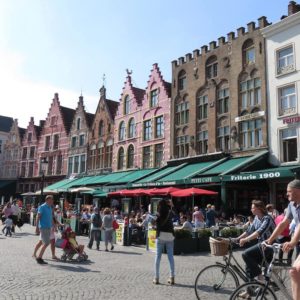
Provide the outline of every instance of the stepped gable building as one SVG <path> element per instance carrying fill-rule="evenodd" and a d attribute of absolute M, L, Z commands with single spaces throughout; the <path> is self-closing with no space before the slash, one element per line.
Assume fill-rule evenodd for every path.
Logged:
<path fill-rule="evenodd" d="M 172 62 L 172 104 L 171 117 L 172 121 L 171 138 L 171 154 L 173 159 L 197 156 L 205 156 L 215 153 L 230 153 L 236 156 L 251 154 L 263 148 L 267 148 L 267 129 L 265 67 L 265 51 L 264 40 L 260 30 L 268 25 L 266 18 L 262 17 L 258 19 L 258 27 L 251 21 L 246 28 L 242 27 L 237 30 L 237 35 L 233 32 L 228 33 L 227 38 L 221 37 L 216 41 L 209 42 L 209 47 L 205 45 L 201 47 L 201 51 L 197 49 L 190 53 Z"/>
<path fill-rule="evenodd" d="M 100 174 L 110 172 L 112 171 L 112 158 L 113 154 L 114 132 L 114 120 L 119 103 L 115 101 L 106 98 L 106 89 L 103 85 L 99 90 L 100 94 L 100 97 L 95 115 L 91 127 L 88 143 L 89 147 L 88 168 L 88 173 L 92 175 L 93 174 Z"/>
<path fill-rule="evenodd" d="M 112 167 L 113 171 L 118 171 L 132 169 L 142 168 L 141 162 L 138 158 L 139 143 L 142 133 L 142 126 L 140 117 L 143 99 L 145 94 L 145 90 L 137 88 L 132 85 L 131 74 L 127 69 L 127 76 L 126 81 L 124 84 L 123 90 L 117 112 L 115 117 L 114 140 L 113 160 Z"/>
<path fill-rule="evenodd" d="M 134 167 L 136 161 L 137 161 L 137 165 L 144 169 L 149 168 L 158 168 L 164 166 L 170 158 L 170 127 L 171 121 L 170 117 L 171 105 L 171 84 L 165 81 L 157 64 L 153 64 L 153 68 L 149 77 L 142 104 L 140 121 L 142 125 L 142 131 L 140 131 L 140 144 L 138 149 L 134 149 L 134 145 L 132 144 L 128 146 L 127 155 L 127 167 Z M 128 134 L 131 135 L 130 130 L 134 128 L 130 122 L 128 128 Z M 135 160 L 133 154 L 137 151 L 137 160 Z"/>
<path fill-rule="evenodd" d="M 2 177 L 4 172 L 3 166 L 4 154 L 4 146 L 6 142 L 8 139 L 10 130 L 12 125 L 14 121 L 13 118 L 5 116 L 0 116 L 0 178 Z"/>
<path fill-rule="evenodd" d="M 68 177 L 73 176 L 87 172 L 88 143 L 89 137 L 89 132 L 93 122 L 94 115 L 85 111 L 83 96 L 81 95 L 78 102 L 74 117 L 72 123 L 69 135 L 68 163 L 68 172 L 67 170 Z"/>
<path fill-rule="evenodd" d="M 55 93 L 53 100 L 43 127 L 38 145 L 38 173 L 37 175 L 44 171 L 45 175 L 45 186 L 63 179 L 67 174 L 67 165 L 69 145 L 69 135 L 72 123 L 74 118 L 75 110 L 61 106 L 60 103 L 58 93 Z M 47 161 L 46 171 L 41 169 L 42 164 L 41 163 L 42 159 Z"/>
<path fill-rule="evenodd" d="M 39 139 L 44 121 L 40 121 L 40 125 L 38 126 L 34 124 L 34 119 L 35 118 L 31 117 L 22 140 L 22 147 L 19 166 L 19 176 L 17 192 L 21 193 L 34 192 L 40 188 L 40 183 L 41 181 L 38 175 L 38 160 L 37 162 L 38 153 L 37 152 Z"/>
<path fill-rule="evenodd" d="M 2 179 L 3 178 L 17 180 L 17 179 L 19 175 L 19 164 L 22 146 L 22 140 L 25 133 L 25 129 L 18 126 L 18 121 L 19 120 L 15 119 L 12 125 L 9 133 L 8 138 L 4 146 L 4 150 L 3 157 L 4 155 Z"/>

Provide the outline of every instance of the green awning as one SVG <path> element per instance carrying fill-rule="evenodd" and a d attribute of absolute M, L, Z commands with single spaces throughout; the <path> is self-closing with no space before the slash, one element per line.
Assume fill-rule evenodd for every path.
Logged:
<path fill-rule="evenodd" d="M 207 168 L 209 166 L 215 162 L 216 161 L 211 161 L 209 162 L 205 162 L 189 164 L 185 165 L 181 168 L 165 176 L 160 178 L 157 182 L 172 182 L 173 184 L 177 184 L 184 183 L 184 180 L 187 179 L 192 176 L 196 173 L 196 174 Z"/>
<path fill-rule="evenodd" d="M 107 195 L 107 193 L 102 190 L 98 189 L 90 191 L 82 192 L 82 194 L 88 194 L 93 196 L 102 197 L 106 197 Z"/>
<path fill-rule="evenodd" d="M 223 181 L 231 181 L 229 182 L 237 181 L 241 181 L 262 180 L 273 180 L 277 178 L 288 178 L 293 179 L 297 173 L 300 173 L 300 165 L 296 165 L 292 166 L 285 166 L 274 168 L 259 170 L 251 172 L 242 172 L 238 174 L 228 175 L 223 176 Z"/>
<path fill-rule="evenodd" d="M 98 176 L 94 176 L 90 177 L 86 182 L 85 180 L 85 185 L 94 184 L 98 184 L 96 183 L 101 182 L 102 179 L 106 176 L 108 175 L 96 175 Z"/>
<path fill-rule="evenodd" d="M 113 181 L 112 183 L 114 184 L 129 183 L 137 180 L 141 178 L 146 176 L 146 175 L 154 173 L 158 169 L 142 169 L 144 170 L 139 170 L 133 171 L 133 172 L 118 179 Z"/>
<path fill-rule="evenodd" d="M 60 181 L 50 185 L 46 187 L 48 191 L 49 190 L 57 190 L 65 185 L 70 183 L 74 181 L 75 180 L 77 179 L 72 178 L 74 179 L 64 179 Z"/>
<path fill-rule="evenodd" d="M 122 172 L 116 172 L 112 173 L 102 176 L 94 176 L 94 179 L 89 180 L 88 184 L 91 185 L 96 185 L 94 184 L 101 185 L 107 184 L 109 183 L 113 183 L 117 180 L 134 172 L 135 171 L 126 171 Z"/>
<path fill-rule="evenodd" d="M 165 167 L 150 175 L 146 177 L 131 184 L 132 187 L 136 187 L 162 185 L 162 183 L 157 182 L 157 180 L 183 167 L 183 166 L 187 164 L 185 163 L 178 166 L 169 166 Z"/>
<path fill-rule="evenodd" d="M 69 188 L 77 186 L 85 185 L 85 182 L 89 180 L 89 179 L 94 176 L 89 176 L 85 177 L 79 178 L 73 180 L 70 182 L 63 185 L 55 189 L 59 192 L 67 192 Z"/>

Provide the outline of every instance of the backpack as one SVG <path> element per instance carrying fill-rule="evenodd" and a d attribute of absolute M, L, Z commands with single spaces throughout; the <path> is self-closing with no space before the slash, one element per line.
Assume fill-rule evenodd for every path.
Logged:
<path fill-rule="evenodd" d="M 94 228 L 100 228 L 102 225 L 102 220 L 100 214 L 95 214 L 92 219 L 92 223 Z"/>

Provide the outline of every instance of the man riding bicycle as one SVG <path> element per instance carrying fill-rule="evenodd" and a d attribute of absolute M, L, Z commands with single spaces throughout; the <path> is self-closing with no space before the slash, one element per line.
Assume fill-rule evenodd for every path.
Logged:
<path fill-rule="evenodd" d="M 241 247 L 246 243 L 256 239 L 259 243 L 254 245 L 245 250 L 242 254 L 243 259 L 246 265 L 246 272 L 249 280 L 253 280 L 256 276 L 259 280 L 263 280 L 260 266 L 263 260 L 264 256 L 262 250 L 260 246 L 260 242 L 264 241 L 270 237 L 275 227 L 274 219 L 268 214 L 265 206 L 263 202 L 258 200 L 252 200 L 251 212 L 255 217 L 253 222 L 246 232 L 242 234 L 237 238 Z M 266 260 L 271 259 L 272 255 L 271 250 L 267 250 L 265 253 Z"/>
<path fill-rule="evenodd" d="M 296 224 L 295 232 L 290 242 L 283 243 L 283 251 L 287 252 L 294 248 L 300 239 L 300 225 L 299 227 L 300 219 L 300 179 L 295 179 L 288 184 L 287 189 L 287 197 L 290 202 L 287 209 L 287 212 L 284 218 L 278 225 L 270 237 L 265 241 L 269 244 L 272 244 L 275 239 L 281 234 L 289 223 L 294 220 Z M 292 287 L 293 299 L 298 300 L 300 299 L 300 254 L 296 259 L 290 272 L 291 280 Z"/>

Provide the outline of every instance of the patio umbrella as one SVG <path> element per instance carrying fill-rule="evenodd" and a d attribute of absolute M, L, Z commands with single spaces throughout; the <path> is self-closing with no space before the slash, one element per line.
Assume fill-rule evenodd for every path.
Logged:
<path fill-rule="evenodd" d="M 124 196 L 131 197 L 129 196 L 136 197 L 146 195 L 145 190 L 143 189 L 134 189 L 132 190 L 123 190 L 121 191 L 121 195 Z"/>
<path fill-rule="evenodd" d="M 37 194 L 34 192 L 26 192 L 28 193 L 23 193 L 20 195 L 25 196 L 34 196 Z"/>
<path fill-rule="evenodd" d="M 150 193 L 150 195 L 160 195 L 165 196 L 169 195 L 173 192 L 178 191 L 182 190 L 181 189 L 174 187 L 167 187 L 165 188 L 159 188 L 153 189 Z"/>
<path fill-rule="evenodd" d="M 109 197 L 120 196 L 122 196 L 122 192 L 126 190 L 117 190 L 119 191 L 109 192 L 108 195 Z"/>
<path fill-rule="evenodd" d="M 43 190 L 43 194 L 46 195 L 57 195 L 58 193 L 57 191 L 51 190 Z M 41 195 L 41 190 L 39 190 L 35 192 L 35 195 Z"/>
<path fill-rule="evenodd" d="M 70 189 L 69 192 L 74 193 L 80 193 L 90 191 L 94 191 L 95 189 L 87 187 L 78 187 L 76 188 Z"/>
<path fill-rule="evenodd" d="M 192 187 L 192 188 L 183 189 L 178 191 L 173 192 L 170 194 L 174 197 L 187 197 L 192 196 L 192 204 L 194 208 L 194 196 L 197 195 L 218 195 L 218 192 Z"/>

